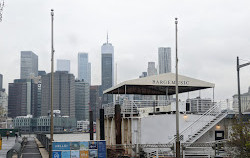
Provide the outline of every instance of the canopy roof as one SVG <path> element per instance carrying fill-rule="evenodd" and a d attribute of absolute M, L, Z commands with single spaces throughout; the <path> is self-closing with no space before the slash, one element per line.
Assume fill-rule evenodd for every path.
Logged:
<path fill-rule="evenodd" d="M 175 94 L 175 81 L 176 75 L 173 73 L 165 73 L 163 74 L 157 75 L 140 78 L 126 81 L 119 84 L 108 89 L 103 92 L 105 94 L 131 94 L 152 95 L 171 95 Z M 214 88 L 215 84 L 200 80 L 180 75 L 178 75 L 178 83 L 179 93 L 181 93 L 210 88 Z"/>

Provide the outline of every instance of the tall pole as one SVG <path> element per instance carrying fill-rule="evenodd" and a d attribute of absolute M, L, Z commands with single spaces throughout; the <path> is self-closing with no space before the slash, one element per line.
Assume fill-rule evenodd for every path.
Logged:
<path fill-rule="evenodd" d="M 179 132 L 179 112 L 178 99 L 179 101 L 178 96 L 178 55 L 177 51 L 178 53 L 177 44 L 177 28 L 178 20 L 179 19 L 175 18 L 176 34 L 176 158 L 180 158 L 180 147 Z"/>
<path fill-rule="evenodd" d="M 242 119 L 241 104 L 241 100 L 240 89 L 240 69 L 239 62 L 239 58 L 237 55 L 237 76 L 238 90 L 238 102 L 239 114 L 239 118 L 240 122 Z"/>
<path fill-rule="evenodd" d="M 52 150 L 53 134 L 54 127 L 53 122 L 53 85 L 54 73 L 53 75 L 54 71 L 54 53 L 53 38 L 53 27 L 54 15 L 54 11 L 55 10 L 51 9 L 51 79 L 50 77 L 51 81 L 51 92 L 50 96 L 51 102 L 51 106 L 50 110 L 51 114 L 49 115 L 51 115 L 50 124 L 50 150 L 49 155 L 50 153 L 50 158 L 52 158 Z"/>

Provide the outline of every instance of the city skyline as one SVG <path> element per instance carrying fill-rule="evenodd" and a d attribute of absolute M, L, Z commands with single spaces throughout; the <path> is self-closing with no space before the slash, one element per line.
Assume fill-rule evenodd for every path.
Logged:
<path fill-rule="evenodd" d="M 19 58 L 18 53 L 23 50 L 31 50 L 39 56 L 39 70 L 45 70 L 50 73 L 50 9 L 55 8 L 55 59 L 61 58 L 68 59 L 73 63 L 77 62 L 77 52 L 82 50 L 89 52 L 90 62 L 92 63 L 93 81 L 93 85 L 100 85 L 101 81 L 101 62 L 100 47 L 105 39 L 105 32 L 108 30 L 113 43 L 116 47 L 115 63 L 118 63 L 118 83 L 127 80 L 137 78 L 146 68 L 149 61 L 157 61 L 157 48 L 167 46 L 172 48 L 172 58 L 175 58 L 174 35 L 174 18 L 179 17 L 179 59 L 180 63 L 179 70 L 180 74 L 189 76 L 215 83 L 215 98 L 220 99 L 231 98 L 237 91 L 236 68 L 236 56 L 240 56 L 242 64 L 249 59 L 249 53 L 248 40 L 249 34 L 248 29 L 250 25 L 249 18 L 250 12 L 247 7 L 250 2 L 244 1 L 239 2 L 233 1 L 209 1 L 201 2 L 192 0 L 188 2 L 179 3 L 174 1 L 147 1 L 141 6 L 139 2 L 117 3 L 116 1 L 102 2 L 97 1 L 68 3 L 67 1 L 62 1 L 60 6 L 56 5 L 58 1 L 38 1 L 35 3 L 29 0 L 22 2 L 17 2 L 7 1 L 3 13 L 3 20 L 0 24 L 1 59 L 0 72 L 4 77 L 4 81 L 3 88 L 7 89 L 7 84 L 13 82 L 13 79 L 19 78 Z M 247 67 L 241 70 L 241 86 L 242 92 L 246 92 L 250 84 L 247 78 L 250 78 L 249 68 Z M 77 75 L 77 67 L 75 63 L 72 67 L 72 73 Z M 30 27 L 30 21 L 34 22 L 31 29 L 26 29 Z M 63 10 L 70 9 L 71 15 Z M 16 12 L 20 13 L 18 18 L 15 18 Z M 131 12 L 126 12 L 129 7 Z M 119 16 L 115 15 L 116 12 L 119 12 Z M 98 7 L 93 10 L 93 6 Z M 175 64 L 173 60 L 172 65 Z M 26 7 L 32 5 L 32 7 Z"/>

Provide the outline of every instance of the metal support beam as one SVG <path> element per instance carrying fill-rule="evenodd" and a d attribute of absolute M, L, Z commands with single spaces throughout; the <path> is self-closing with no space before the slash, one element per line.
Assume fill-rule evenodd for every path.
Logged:
<path fill-rule="evenodd" d="M 90 132 L 89 130 L 90 136 L 90 140 L 94 140 L 93 135 L 93 111 L 89 111 L 89 115 L 90 125 Z"/>
<path fill-rule="evenodd" d="M 104 109 L 100 109 L 100 140 L 105 140 L 105 135 L 104 122 Z"/>
<path fill-rule="evenodd" d="M 115 107 L 115 130 L 116 140 L 116 144 L 121 144 L 121 139 L 122 141 L 121 137 L 122 139 L 121 132 L 121 108 L 119 104 L 116 104 Z"/>

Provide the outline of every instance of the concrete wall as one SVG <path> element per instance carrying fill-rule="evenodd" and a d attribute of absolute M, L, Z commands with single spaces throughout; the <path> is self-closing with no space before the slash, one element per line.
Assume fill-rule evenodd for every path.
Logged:
<path fill-rule="evenodd" d="M 172 140 L 176 132 L 176 122 L 175 118 L 176 118 L 175 114 L 164 114 L 162 115 L 154 115 L 146 117 L 139 118 L 133 117 L 135 118 L 122 118 L 121 129 L 122 137 L 122 144 L 165 144 Z M 232 124 L 232 120 L 228 119 L 224 119 L 207 132 L 200 138 L 195 142 L 207 142 L 215 140 L 215 131 L 225 131 L 224 137 L 227 138 L 229 134 L 230 128 L 230 124 Z M 105 140 L 107 141 L 107 145 L 116 145 L 115 126 L 115 119 L 111 118 L 105 117 Z M 188 114 L 185 118 L 183 114 L 180 114 L 180 123 L 179 121 L 180 127 L 180 133 L 200 117 L 201 115 Z M 100 127 L 99 121 L 97 121 L 97 140 L 101 139 L 100 138 L 100 133 L 99 129 Z M 187 138 L 189 134 L 185 134 L 183 138 Z M 215 126 L 220 124 L 220 129 Z"/>
<path fill-rule="evenodd" d="M 175 114 L 167 114 L 163 115 L 154 115 L 142 118 L 141 119 L 141 143 L 144 144 L 156 144 L 160 143 L 165 144 L 169 142 L 173 138 L 176 133 L 176 118 Z M 180 133 L 196 120 L 201 116 L 199 115 L 187 115 L 187 117 L 185 120 L 183 114 L 180 114 L 179 125 Z M 134 131 L 133 134 L 137 135 Z M 184 137 L 188 137 L 186 134 Z"/>

